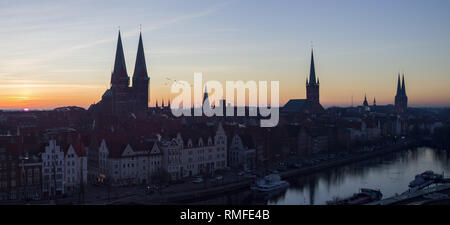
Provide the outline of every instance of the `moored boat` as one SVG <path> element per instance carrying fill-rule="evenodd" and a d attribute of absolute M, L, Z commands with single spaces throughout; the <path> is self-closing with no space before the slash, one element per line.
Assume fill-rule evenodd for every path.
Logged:
<path fill-rule="evenodd" d="M 258 196 L 270 197 L 286 191 L 289 186 L 289 182 L 282 180 L 281 181 L 280 175 L 276 174 L 270 174 L 261 179 L 256 180 L 254 184 L 251 187 L 252 192 Z"/>
<path fill-rule="evenodd" d="M 365 188 L 361 188 L 359 193 L 355 193 L 350 197 L 342 199 L 337 199 L 332 201 L 328 201 L 327 204 L 330 205 L 355 205 L 366 204 L 372 202 L 381 200 L 382 196 L 381 190 L 377 190 Z"/>

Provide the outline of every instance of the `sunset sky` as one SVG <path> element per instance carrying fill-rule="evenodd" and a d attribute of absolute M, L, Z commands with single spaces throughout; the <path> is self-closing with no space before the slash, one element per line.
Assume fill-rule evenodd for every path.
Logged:
<path fill-rule="evenodd" d="M 406 88 L 410 106 L 450 106 L 450 1 L 446 0 L 344 1 L 303 1 L 299 0 L 287 1 L 236 0 L 232 1 L 112 1 L 79 0 L 75 1 L 38 1 L 0 0 L 0 108 L 50 108 L 73 105 L 85 107 L 100 100 L 103 93 L 109 86 L 119 26 L 121 31 L 128 72 L 131 77 L 134 69 L 139 33 L 141 23 L 148 71 L 150 75 L 150 106 L 175 95 L 170 95 L 170 79 L 192 81 L 194 72 L 202 72 L 205 80 L 245 80 L 280 80 L 280 100 L 282 104 L 292 98 L 305 98 L 305 80 L 309 72 L 311 44 L 314 48 L 316 72 L 320 80 L 321 103 L 325 106 L 346 106 L 351 104 L 352 95 L 355 104 L 361 104 L 366 93 L 371 103 L 375 96 L 378 104 L 394 104 L 397 72 L 405 72 Z"/>

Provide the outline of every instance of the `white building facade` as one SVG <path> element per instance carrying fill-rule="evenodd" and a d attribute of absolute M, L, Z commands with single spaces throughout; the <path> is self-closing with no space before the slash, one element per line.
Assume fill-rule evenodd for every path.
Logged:
<path fill-rule="evenodd" d="M 43 179 L 42 184 L 42 191 L 44 196 L 51 196 L 60 195 L 64 194 L 64 175 L 65 167 L 64 160 L 65 160 L 64 156 L 64 152 L 58 144 L 57 146 L 56 140 L 50 140 L 48 146 L 46 146 L 44 151 L 41 155 L 42 159 L 42 175 Z"/>
<path fill-rule="evenodd" d="M 200 175 L 212 175 L 217 170 L 227 168 L 227 138 L 225 133 L 221 124 L 220 123 L 215 134 L 216 135 L 194 138 L 188 138 L 182 143 L 180 172 L 182 177 L 186 177 Z"/>

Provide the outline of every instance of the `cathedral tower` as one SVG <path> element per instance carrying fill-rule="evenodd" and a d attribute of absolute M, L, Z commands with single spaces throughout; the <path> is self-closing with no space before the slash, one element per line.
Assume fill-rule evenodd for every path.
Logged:
<path fill-rule="evenodd" d="M 135 99 L 134 107 L 135 111 L 145 110 L 148 108 L 149 90 L 149 78 L 146 65 L 145 56 L 142 38 L 142 33 L 139 37 L 138 49 L 136 59 L 135 68 L 133 76 L 133 87 L 132 87 Z"/>
<path fill-rule="evenodd" d="M 127 73 L 126 66 L 122 44 L 120 32 L 119 30 L 118 39 L 114 67 L 113 71 L 111 75 L 111 83 L 112 105 L 112 112 L 116 114 L 121 114 L 126 112 L 129 108 L 129 77 Z"/>
<path fill-rule="evenodd" d="M 406 86 L 404 78 L 404 73 L 402 76 L 402 81 L 400 81 L 400 74 L 398 74 L 397 91 L 395 98 L 395 109 L 398 114 L 403 114 L 407 112 L 408 98 L 406 94 L 406 90 L 405 86 Z"/>
<path fill-rule="evenodd" d="M 306 86 L 306 96 L 308 101 L 315 103 L 320 103 L 319 98 L 319 86 L 320 84 L 318 78 L 316 82 L 316 78 L 315 69 L 313 52 L 312 50 L 311 55 L 311 60 L 310 71 L 309 82 L 307 79 Z"/>

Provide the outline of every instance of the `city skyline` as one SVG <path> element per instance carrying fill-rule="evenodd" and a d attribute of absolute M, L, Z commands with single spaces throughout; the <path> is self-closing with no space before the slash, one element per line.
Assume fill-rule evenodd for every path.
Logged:
<path fill-rule="evenodd" d="M 326 4 L 303 1 L 286 4 L 265 1 L 257 5 L 255 1 L 240 2 L 230 1 L 215 3 L 200 1 L 191 4 L 170 2 L 138 2 L 133 6 L 117 7 L 99 2 L 84 1 L 78 6 L 47 1 L 39 4 L 23 1 L 18 3 L 2 2 L 0 13 L 1 23 L 4 28 L 0 33 L 3 37 L 0 55 L 0 108 L 53 108 L 62 106 L 75 105 L 87 108 L 90 104 L 100 101 L 102 92 L 109 88 L 110 74 L 113 69 L 117 30 L 121 29 L 127 70 L 131 75 L 134 67 L 141 23 L 146 58 L 150 80 L 150 106 L 175 95 L 170 95 L 170 84 L 166 78 L 191 81 L 195 72 L 202 72 L 205 80 L 279 80 L 280 84 L 280 104 L 284 104 L 290 99 L 303 98 L 306 92 L 304 83 L 309 71 L 311 45 L 313 44 L 317 74 L 321 82 L 320 96 L 323 106 L 345 106 L 362 104 L 366 93 L 370 104 L 375 97 L 378 105 L 393 104 L 398 73 L 405 73 L 410 106 L 449 106 L 447 85 L 450 80 L 448 74 L 450 67 L 445 61 L 450 54 L 449 31 L 440 28 L 449 25 L 448 2 L 436 1 L 411 5 L 406 1 L 362 4 L 358 2 L 348 1 Z M 351 9 L 354 14 L 342 16 Z M 127 15 L 119 18 L 112 16 L 122 14 Z M 277 8 L 285 14 L 276 13 Z"/>

